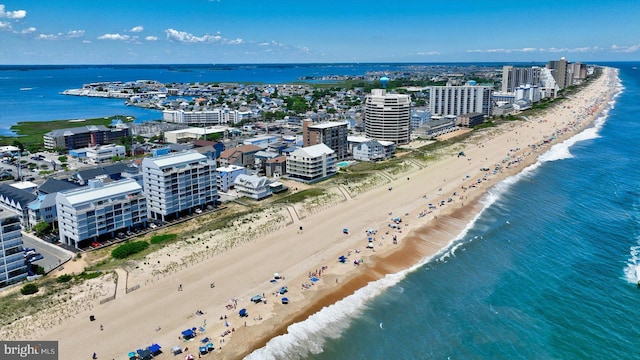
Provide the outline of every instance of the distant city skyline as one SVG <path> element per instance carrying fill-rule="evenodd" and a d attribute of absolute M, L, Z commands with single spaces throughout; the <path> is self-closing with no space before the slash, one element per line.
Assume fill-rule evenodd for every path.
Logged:
<path fill-rule="evenodd" d="M 636 0 L 562 2 L 543 0 L 532 3 L 508 1 L 449 1 L 411 0 L 395 3 L 356 0 L 350 1 L 253 1 L 219 0 L 93 1 L 71 0 L 59 1 L 43 0 L 21 1 L 5 0 L 0 3 L 0 65 L 60 64 L 115 64 L 278 63 L 403 62 L 543 62 L 564 57 L 573 62 L 640 60 L 640 2 Z"/>

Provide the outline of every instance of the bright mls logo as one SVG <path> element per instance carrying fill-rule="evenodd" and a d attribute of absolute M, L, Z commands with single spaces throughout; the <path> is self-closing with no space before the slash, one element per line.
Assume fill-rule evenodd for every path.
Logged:
<path fill-rule="evenodd" d="M 2 355 L 0 358 L 4 360 L 25 359 L 50 360 L 58 360 L 58 341 L 0 341 L 0 352 Z"/>

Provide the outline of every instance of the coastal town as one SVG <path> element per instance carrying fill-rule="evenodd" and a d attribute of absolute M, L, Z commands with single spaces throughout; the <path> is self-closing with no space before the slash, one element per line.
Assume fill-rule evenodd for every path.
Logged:
<path fill-rule="evenodd" d="M 338 299 L 365 285 L 372 277 L 358 271 L 368 266 L 380 276 L 399 270 L 445 246 L 458 228 L 451 219 L 467 219 L 478 211 L 480 197 L 491 185 L 531 163 L 551 144 L 584 128 L 597 116 L 612 93 L 615 71 L 608 69 L 560 59 L 541 66 L 460 68 L 418 67 L 401 72 L 299 79 L 330 82 L 320 87 L 304 82 L 293 84 L 183 83 L 163 84 L 154 80 L 91 83 L 61 92 L 66 96 L 117 98 L 132 106 L 162 110 L 162 121 L 137 123 L 115 117 L 109 126 L 76 124 L 44 134 L 40 151 L 29 153 L 18 147 L 4 147 L 4 177 L 10 180 L 0 185 L 3 231 L 5 278 L 0 278 L 7 291 L 54 287 L 61 275 L 99 273 L 64 293 L 72 305 L 56 315 L 42 310 L 9 321 L 0 333 L 3 338 L 20 338 L 55 334 L 60 339 L 80 328 L 116 337 L 118 346 L 100 346 L 96 352 L 114 358 L 137 348 L 128 358 L 149 358 L 164 353 L 204 356 L 217 351 L 222 358 L 245 356 L 304 315 L 313 315 L 314 304 L 329 305 L 325 297 Z M 161 319 L 149 312 L 133 310 L 153 297 L 163 306 L 189 295 L 181 311 Z M 127 324 L 108 316 L 114 312 L 128 311 L 143 343 L 135 343 L 119 334 Z M 416 234 L 435 223 L 442 234 L 432 236 L 429 244 L 416 243 Z M 75 348 L 89 334 L 60 342 L 64 349 Z M 29 329 L 26 318 L 37 318 L 43 326 Z M 294 250 L 306 258 L 287 259 L 285 252 Z M 572 98 L 556 104 L 571 89 Z M 51 175 L 38 175 L 44 164 Z M 52 300 L 58 310 L 66 300 Z M 248 282 L 237 284 L 240 272 Z M 280 261 L 265 263 L 267 255 Z M 213 225 L 223 217 L 226 226 Z M 238 259 L 254 268 L 241 267 Z M 26 247 L 23 232 L 31 239 Z"/>

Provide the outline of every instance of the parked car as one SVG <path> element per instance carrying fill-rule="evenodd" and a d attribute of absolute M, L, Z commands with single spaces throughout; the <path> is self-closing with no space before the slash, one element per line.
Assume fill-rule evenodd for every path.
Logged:
<path fill-rule="evenodd" d="M 199 208 L 196 208 L 195 211 L 196 214 L 201 214 L 202 212 L 203 211 Z"/>
<path fill-rule="evenodd" d="M 39 260 L 44 259 L 43 255 L 42 255 L 39 253 L 35 253 L 30 255 L 25 259 L 29 262 L 34 262 Z"/>
<path fill-rule="evenodd" d="M 157 227 L 158 226 L 154 223 L 152 223 L 148 226 L 152 229 L 156 229 Z"/>

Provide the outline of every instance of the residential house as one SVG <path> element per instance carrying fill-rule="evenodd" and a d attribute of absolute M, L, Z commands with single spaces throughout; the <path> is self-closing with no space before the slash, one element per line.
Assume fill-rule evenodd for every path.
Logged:
<path fill-rule="evenodd" d="M 240 146 L 227 149 L 222 152 L 218 160 L 219 166 L 223 166 L 234 165 L 248 167 L 255 167 L 255 153 L 262 150 L 262 148 L 258 146 L 254 145 L 240 145 Z"/>
<path fill-rule="evenodd" d="M 242 174 L 235 178 L 234 186 L 239 196 L 249 197 L 255 200 L 259 200 L 271 196 L 271 189 L 269 186 L 269 180 L 265 177 L 260 177 L 256 175 L 248 175 Z"/>

